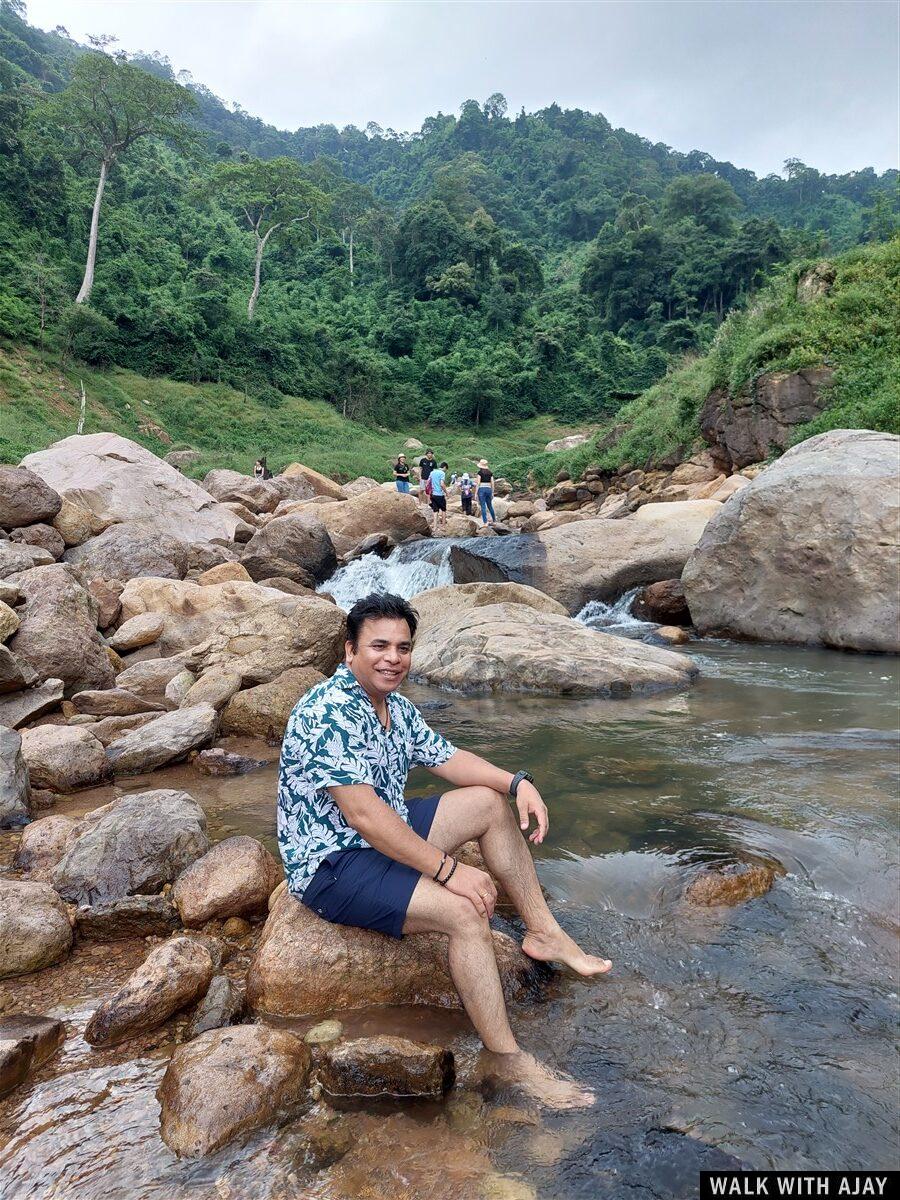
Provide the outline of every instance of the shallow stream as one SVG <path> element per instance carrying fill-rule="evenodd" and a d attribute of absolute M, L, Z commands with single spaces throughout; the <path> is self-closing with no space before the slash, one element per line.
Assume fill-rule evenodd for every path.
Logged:
<path fill-rule="evenodd" d="M 59 967 L 17 983 L 26 1008 L 65 1016 L 70 1033 L 62 1059 L 0 1105 L 0 1197 L 4 1200 L 230 1200 L 286 1197 L 549 1200 L 622 1196 L 694 1196 L 700 1170 L 739 1163 L 749 1168 L 884 1168 L 897 1166 L 898 864 L 898 663 L 890 658 L 708 641 L 688 646 L 703 672 L 691 691 L 642 701 L 464 698 L 417 686 L 405 689 L 452 740 L 508 766 L 532 769 L 551 808 L 551 833 L 537 856 L 540 877 L 563 924 L 587 947 L 614 959 L 612 976 L 593 984 L 555 975 L 542 1002 L 514 1012 L 513 1024 L 526 1048 L 597 1089 L 597 1106 L 578 1113 L 545 1113 L 512 1094 L 484 1095 L 464 1085 L 477 1045 L 461 1016 L 393 1010 L 353 1019 L 350 1029 L 384 1029 L 446 1040 L 457 1052 L 463 1084 L 443 1106 L 367 1108 L 333 1118 L 323 1108 L 200 1163 L 180 1164 L 159 1139 L 155 1092 L 171 1047 L 149 1044 L 136 1059 L 90 1051 L 79 1034 L 109 975 L 69 970 L 70 993 L 49 1004 L 39 985 Z M 207 809 L 213 836 L 250 832 L 274 848 L 275 763 L 241 779 L 208 780 L 181 766 L 127 786 L 186 786 Z M 685 883 L 702 864 L 752 858 L 778 861 L 786 871 L 769 894 L 735 909 L 694 909 L 681 898 Z M 431 777 L 422 772 L 410 780 L 410 795 L 429 789 Z M 118 979 L 135 963 L 122 959 Z"/>

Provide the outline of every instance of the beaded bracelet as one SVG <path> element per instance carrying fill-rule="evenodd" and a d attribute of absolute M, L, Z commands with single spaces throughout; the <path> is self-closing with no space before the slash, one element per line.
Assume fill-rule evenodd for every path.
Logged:
<path fill-rule="evenodd" d="M 452 877 L 458 865 L 458 860 L 453 859 L 453 864 L 449 872 L 445 878 L 437 880 L 441 886 L 446 886 Z"/>
<path fill-rule="evenodd" d="M 434 875 L 432 877 L 432 881 L 438 881 L 438 878 L 444 868 L 447 858 L 447 854 L 442 852 L 442 858 L 438 868 Z"/>

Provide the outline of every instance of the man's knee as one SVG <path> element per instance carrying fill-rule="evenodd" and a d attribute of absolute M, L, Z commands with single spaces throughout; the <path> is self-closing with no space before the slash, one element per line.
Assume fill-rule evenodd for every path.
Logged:
<path fill-rule="evenodd" d="M 509 815 L 509 805 L 505 795 L 493 789 L 485 787 L 478 790 L 482 793 L 481 800 L 489 825 L 508 820 Z"/>
<path fill-rule="evenodd" d="M 490 929 L 487 919 L 479 914 L 472 903 L 464 897 L 454 897 L 447 914 L 448 928 L 451 935 L 463 937 L 467 939 L 483 938 L 490 935 Z"/>

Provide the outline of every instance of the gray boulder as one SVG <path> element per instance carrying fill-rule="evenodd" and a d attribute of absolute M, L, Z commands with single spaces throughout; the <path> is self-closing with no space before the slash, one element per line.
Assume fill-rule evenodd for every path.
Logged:
<path fill-rule="evenodd" d="M 883 433 L 861 430 L 838 430 L 813 437 L 793 448 L 732 497 L 708 526 L 681 576 L 687 602 L 696 630 L 776 642 L 820 644 L 840 649 L 893 652 L 900 650 L 900 599 L 896 582 L 900 576 L 900 438 Z"/>
<path fill-rule="evenodd" d="M 22 740 L 20 735 L 9 727 L 0 726 L 0 829 L 9 828 L 26 824 L 30 818 L 30 806 L 29 801 L 30 791 L 29 774 L 22 752 Z"/>
<path fill-rule="evenodd" d="M 0 466 L 0 527 L 8 530 L 52 520 L 59 511 L 62 504 L 61 497 L 36 474 L 25 467 Z"/>
<path fill-rule="evenodd" d="M 107 748 L 107 755 L 114 774 L 121 775 L 144 773 L 185 757 L 190 751 L 212 743 L 217 731 L 219 715 L 211 705 L 201 704 L 168 712 L 141 726 L 125 733 Z"/>
<path fill-rule="evenodd" d="M 210 1030 L 232 1025 L 239 1020 L 244 1008 L 243 998 L 227 976 L 223 973 L 214 976 L 205 995 L 199 1002 L 193 1014 L 184 1039 L 191 1040 Z"/>
<path fill-rule="evenodd" d="M 75 566 L 84 581 L 116 579 L 127 580 L 141 576 L 181 579 L 187 572 L 190 562 L 187 544 L 158 527 L 131 522 L 110 525 L 103 533 L 65 552 L 65 561 Z"/>
<path fill-rule="evenodd" d="M 30 681 L 37 679 L 36 675 L 28 665 L 18 663 L 5 647 L 0 647 L 0 724 L 17 729 L 58 707 L 64 697 L 64 685 L 60 679 L 50 679 L 37 686 L 30 686 Z M 29 685 L 22 690 L 5 691 L 4 682 L 14 682 L 17 677 L 24 677 Z"/>
<path fill-rule="evenodd" d="M 319 516 L 311 511 L 303 511 L 272 519 L 261 529 L 257 531 L 246 545 L 241 560 L 253 578 L 259 578 L 248 564 L 264 560 L 279 564 L 291 564 L 319 583 L 333 573 L 337 564 L 335 550 L 328 532 Z M 277 570 L 273 568 L 271 574 L 292 576 L 280 566 Z"/>
<path fill-rule="evenodd" d="M 45 788 L 57 793 L 68 793 L 82 788 L 95 786 L 107 778 L 110 772 L 104 747 L 84 726 L 43 725 L 21 731 L 22 751 L 34 787 Z"/>
<path fill-rule="evenodd" d="M 89 814 L 80 825 L 78 833 L 56 866 L 52 879 L 57 892 L 66 899 L 81 904 L 90 904 L 135 894 L 156 894 L 209 848 L 205 816 L 201 807 L 186 793 L 169 788 L 129 794 Z"/>
<path fill-rule="evenodd" d="M 44 883 L 7 880 L 0 878 L 0 979 L 33 972 L 58 962 L 68 954 L 73 940 L 72 929 L 65 906 L 53 888 Z"/>
<path fill-rule="evenodd" d="M 33 525 L 16 529 L 11 532 L 9 538 L 10 542 L 42 548 L 52 555 L 54 560 L 59 560 L 65 551 L 66 545 L 64 540 L 54 527 L 43 523 Z"/>
<path fill-rule="evenodd" d="M 49 565 L 54 562 L 53 555 L 43 548 L 23 543 L 15 543 L 8 540 L 0 540 L 0 579 L 11 581 L 11 578 L 21 572 L 28 571 L 35 567 Z"/>

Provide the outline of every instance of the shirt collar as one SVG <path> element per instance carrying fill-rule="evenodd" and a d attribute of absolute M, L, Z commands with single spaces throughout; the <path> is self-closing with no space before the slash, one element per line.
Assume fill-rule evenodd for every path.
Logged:
<path fill-rule="evenodd" d="M 336 670 L 333 677 L 345 690 L 355 693 L 364 698 L 371 707 L 374 715 L 375 711 L 370 698 L 349 667 L 346 663 L 341 663 Z M 391 708 L 395 693 L 390 693 L 387 698 L 387 703 Z"/>

